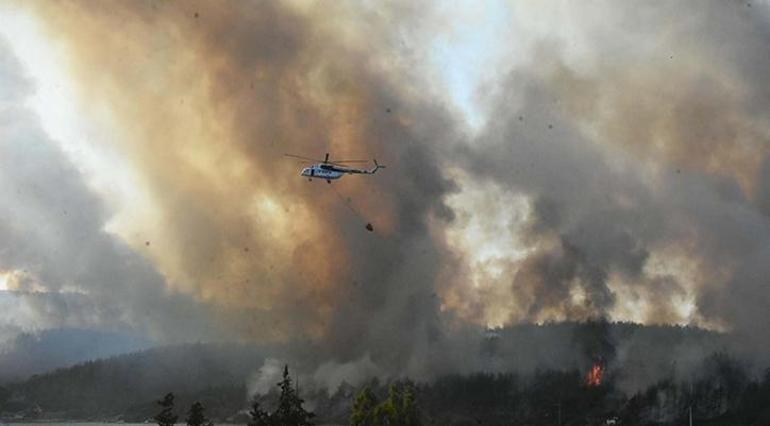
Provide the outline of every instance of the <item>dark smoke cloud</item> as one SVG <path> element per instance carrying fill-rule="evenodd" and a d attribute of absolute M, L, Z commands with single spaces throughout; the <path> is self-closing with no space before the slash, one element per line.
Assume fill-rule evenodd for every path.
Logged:
<path fill-rule="evenodd" d="M 542 40 L 530 65 L 516 66 L 491 97 L 493 119 L 474 145 L 459 150 L 465 166 L 476 177 L 529 197 L 532 206 L 527 239 L 531 252 L 511 272 L 511 297 L 516 298 L 524 317 L 607 317 L 622 303 L 610 278 L 616 276 L 632 288 L 632 292 L 647 299 L 645 322 L 676 322 L 676 296 L 695 293 L 695 311 L 686 321 L 716 325 L 749 336 L 762 347 L 763 357 L 770 355 L 761 312 L 769 300 L 765 285 L 770 222 L 762 201 L 766 186 L 764 172 L 768 150 L 767 114 L 770 109 L 762 94 L 767 92 L 770 63 L 763 53 L 770 38 L 766 7 L 753 9 L 739 2 L 675 3 L 627 3 L 597 2 L 570 11 L 569 18 L 580 22 L 574 36 L 586 44 L 577 54 L 559 40 Z M 651 272 L 653 255 L 685 259 L 695 271 L 689 277 Z M 570 301 L 570 293 L 580 288 L 587 297 L 581 302 Z"/>
<path fill-rule="evenodd" d="M 398 3 L 367 7 L 356 3 L 244 2 L 221 5 L 204 2 L 115 1 L 97 6 L 90 2 L 36 3 L 30 7 L 65 46 L 81 95 L 95 109 L 107 107 L 118 121 L 114 143 L 150 194 L 152 219 L 137 214 L 131 227 L 154 237 L 145 259 L 134 254 L 143 241 L 113 238 L 100 230 L 109 214 L 50 144 L 33 158 L 61 188 L 41 200 L 66 209 L 70 216 L 39 208 L 65 243 L 46 269 L 29 269 L 45 289 L 60 290 L 77 281 L 104 311 L 96 317 L 181 330 L 254 340 L 288 342 L 293 357 L 324 380 L 375 371 L 424 377 L 487 365 L 478 356 L 479 333 L 492 306 L 506 306 L 507 322 L 598 319 L 618 315 L 649 323 L 691 322 L 753 336 L 754 353 L 769 355 L 761 313 L 769 300 L 764 285 L 768 235 L 767 79 L 769 68 L 767 11 L 732 2 L 621 3 L 609 1 L 567 6 L 565 33 L 534 39 L 530 60 L 517 60 L 502 80 L 486 87 L 488 124 L 471 139 L 421 71 L 421 46 L 432 32 L 448 30 L 432 20 L 430 7 Z M 464 263 L 469 254 L 447 244 L 444 233 L 458 222 L 445 200 L 465 186 L 451 170 L 478 184 L 498 188 L 507 198 L 463 208 L 482 217 L 518 197 L 526 199 L 529 212 L 521 227 L 522 257 L 504 262 L 505 289 L 477 290 L 469 285 L 473 267 Z M 298 165 L 281 158 L 285 152 L 311 156 L 376 157 L 390 168 L 372 179 L 351 176 L 332 186 L 298 178 Z M 22 249 L 2 256 L 7 268 L 24 269 L 24 258 L 55 252 L 35 241 L 48 233 L 29 225 L 23 239 L 9 230 Z M 39 131 L 19 129 L 17 138 L 44 140 Z M 627 346 L 612 350 L 616 362 L 631 358 Z M 29 221 L 16 206 L 6 214 L 23 225 Z M 567 327 L 560 344 L 576 346 Z M 566 359 L 552 354 L 545 365 L 558 365 Z M 693 311 L 682 313 L 682 299 L 694 302 Z M 64 248 L 85 246 L 92 249 L 76 255 Z M 19 152 L 13 165 L 32 162 Z M 363 228 L 373 222 L 374 234 Z"/>
<path fill-rule="evenodd" d="M 83 3 L 40 5 L 37 11 L 66 44 L 84 96 L 96 104 L 107 104 L 120 120 L 125 160 L 140 171 L 160 213 L 159 226 L 148 224 L 154 242 L 148 252 L 171 287 L 204 302 L 216 313 L 215 322 L 240 337 L 260 341 L 307 341 L 314 349 L 293 354 L 311 368 L 326 361 L 342 365 L 367 357 L 386 372 L 407 370 L 421 376 L 442 366 L 428 361 L 443 352 L 445 336 L 433 284 L 447 254 L 440 239 L 430 228 L 452 220 L 452 212 L 443 204 L 443 196 L 455 188 L 436 160 L 441 143 L 452 144 L 459 138 L 453 120 L 439 102 L 412 89 L 417 74 L 408 69 L 415 52 L 395 53 L 391 62 L 377 50 L 397 42 L 387 31 L 409 31 L 401 13 L 416 13 L 408 3 L 390 5 L 378 11 L 361 11 L 371 19 L 371 26 L 345 17 L 359 9 L 355 3 L 296 7 L 274 2 L 236 2 L 226 9 L 207 2 L 116 2 L 106 9 Z M 308 183 L 297 176 L 299 165 L 281 157 L 285 152 L 310 156 L 375 157 L 389 169 L 373 178 L 355 176 L 329 186 L 324 181 Z M 365 29 L 368 37 L 348 37 L 345 32 Z M 112 29 L 126 22 L 133 23 L 118 34 Z M 374 234 L 363 228 L 368 221 L 374 225 Z"/>

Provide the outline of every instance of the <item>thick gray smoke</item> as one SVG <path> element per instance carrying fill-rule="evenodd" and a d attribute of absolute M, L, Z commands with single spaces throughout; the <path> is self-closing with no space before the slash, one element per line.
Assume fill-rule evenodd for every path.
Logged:
<path fill-rule="evenodd" d="M 411 78 L 389 73 L 395 65 L 374 61 L 368 42 L 387 45 L 396 37 L 386 34 L 403 23 L 374 20 L 373 40 L 346 40 L 342 30 L 329 24 L 338 8 L 313 7 L 300 13 L 290 5 L 260 2 L 239 4 L 227 9 L 207 3 L 116 2 L 108 15 L 86 2 L 65 7 L 41 4 L 38 13 L 68 45 L 75 74 L 87 99 L 108 104 L 126 127 L 114 143 L 147 183 L 158 216 L 147 258 L 130 262 L 132 250 L 100 232 L 107 215 L 98 207 L 80 222 L 66 226 L 69 233 L 95 229 L 93 259 L 79 253 L 83 276 L 72 276 L 72 270 L 33 271 L 44 289 L 56 292 L 70 283 L 98 301 L 106 309 L 130 287 L 127 301 L 103 316 L 110 319 L 130 314 L 132 319 L 180 328 L 179 339 L 189 330 L 222 339 L 232 337 L 261 342 L 300 342 L 291 357 L 310 371 L 327 361 L 337 366 L 368 358 L 384 371 L 426 376 L 449 365 L 430 361 L 445 352 L 447 337 L 440 321 L 439 298 L 433 287 L 447 253 L 429 227 L 451 221 L 451 212 L 443 205 L 443 196 L 454 188 L 450 179 L 442 175 L 437 159 L 439 142 L 452 143 L 457 137 L 452 119 L 437 100 L 411 91 Z M 348 179 L 330 187 L 323 182 L 310 184 L 297 177 L 297 165 L 282 158 L 284 152 L 318 156 L 328 150 L 339 156 L 375 156 L 389 168 L 374 179 Z M 114 36 L 110 29 L 122 21 L 137 22 L 133 36 Z M 82 199 L 70 198 L 66 207 L 99 205 L 84 189 Z M 211 311 L 198 312 L 195 304 L 180 304 L 188 297 Z M 412 10 L 395 4 L 389 12 L 398 15 Z M 170 287 L 179 292 L 171 301 L 162 291 Z M 114 46 L 127 42 L 133 47 L 125 51 Z M 156 33 L 171 24 L 178 31 Z M 78 22 L 85 15 L 93 16 L 85 26 Z M 374 223 L 374 234 L 365 230 L 366 222 Z M 347 14 L 352 5 L 341 5 L 338 11 Z M 125 54 L 137 66 L 125 67 Z M 179 52 L 178 63 L 167 56 Z M 97 62 L 100 78 L 92 78 Z M 52 252 L 43 246 L 32 252 Z M 74 263 L 62 254 L 62 264 Z M 18 261 L 8 268 L 21 269 Z M 212 330 L 228 330 L 217 336 Z"/>
<path fill-rule="evenodd" d="M 731 331 L 755 345 L 739 347 L 767 362 L 770 357 L 770 335 L 763 323 L 770 296 L 764 284 L 770 274 L 770 190 L 769 121 L 770 36 L 767 5 L 732 2 L 611 2 L 511 5 L 511 20 L 547 16 L 549 30 L 523 42 L 497 80 L 484 85 L 486 124 L 471 137 L 422 69 L 420 44 L 444 28 L 431 7 L 412 8 L 408 2 L 362 8 L 354 3 L 325 4 L 246 2 L 224 8 L 207 2 L 115 2 L 105 9 L 88 3 L 39 3 L 31 8 L 68 49 L 73 73 L 87 101 L 109 108 L 119 122 L 115 144 L 150 192 L 155 221 L 134 217 L 135 229 L 152 229 L 160 243 L 141 257 L 130 241 L 102 230 L 111 214 L 26 110 L 15 106 L 30 89 L 7 60 L 0 146 L 2 201 L 0 268 L 22 272 L 18 291 L 46 290 L 41 299 L 57 308 L 29 308 L 41 324 L 134 327 L 166 338 L 235 338 L 286 343 L 289 356 L 319 381 L 334 384 L 371 374 L 427 377 L 490 367 L 480 353 L 481 331 L 492 307 L 505 306 L 505 322 L 619 318 L 647 323 L 687 323 Z M 475 266 L 467 261 L 479 247 L 454 248 L 446 235 L 463 224 L 446 204 L 454 196 L 464 213 L 490 221 L 502 207 L 523 199 L 528 212 L 517 211 L 519 251 L 499 273 L 505 285 L 490 292 L 470 285 Z M 334 186 L 298 179 L 297 165 L 281 161 L 284 152 L 315 156 L 328 150 L 338 155 L 376 156 L 390 168 L 371 179 L 344 179 Z M 564 357 L 523 350 L 515 338 L 499 349 L 509 357 L 499 367 L 535 369 L 533 362 L 582 367 L 595 353 Z M 464 180 L 502 192 L 479 205 L 463 205 Z M 613 362 L 630 361 L 647 340 L 629 338 L 611 351 Z M 567 326 L 552 344 L 566 352 L 578 345 Z M 82 289 L 84 298 L 61 298 L 60 291 Z M 118 35 L 113 29 L 126 22 L 133 23 Z M 375 224 L 375 234 L 363 230 L 368 220 Z"/>
<path fill-rule="evenodd" d="M 0 97 L 0 217 L 0 270 L 10 272 L 6 284 L 10 289 L 0 292 L 0 322 L 13 332 L 65 327 L 131 330 L 168 342 L 215 337 L 205 308 L 187 296 L 169 294 L 163 279 L 149 262 L 118 239 L 103 231 L 108 215 L 99 199 L 86 187 L 83 177 L 41 128 L 39 118 L 22 105 L 35 86 L 23 76 L 20 66 L 3 41 L 0 45 L 0 75 L 3 81 Z"/>
<path fill-rule="evenodd" d="M 527 65 L 515 67 L 490 95 L 490 123 L 475 143 L 458 150 L 457 159 L 474 178 L 488 180 L 514 194 L 525 194 L 531 202 L 531 215 L 525 228 L 529 253 L 510 270 L 510 297 L 519 300 L 517 316 L 535 318 L 550 311 L 567 312 L 567 317 L 607 317 L 635 298 L 645 301 L 634 309 L 648 323 L 676 322 L 682 315 L 677 309 L 682 297 L 691 293 L 694 306 L 683 320 L 733 331 L 753 342 L 765 360 L 770 354 L 770 337 L 762 319 L 770 297 L 767 287 L 770 226 L 766 199 L 770 105 L 767 101 L 770 66 L 766 49 L 770 42 L 767 4 L 716 2 L 595 2 L 567 8 L 569 35 L 578 41 L 575 49 L 563 38 L 541 39 Z M 579 288 L 586 296 L 577 303 L 570 296 Z M 667 262 L 678 265 L 673 269 L 660 266 Z M 618 292 L 619 286 L 627 290 L 623 297 Z"/>

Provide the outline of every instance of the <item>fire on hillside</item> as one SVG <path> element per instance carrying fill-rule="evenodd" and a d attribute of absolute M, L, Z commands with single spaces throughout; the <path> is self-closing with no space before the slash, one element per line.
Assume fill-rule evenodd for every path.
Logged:
<path fill-rule="evenodd" d="M 587 374 L 586 379 L 586 385 L 590 387 L 601 386 L 604 373 L 604 365 L 600 362 L 595 362 L 592 367 Z"/>

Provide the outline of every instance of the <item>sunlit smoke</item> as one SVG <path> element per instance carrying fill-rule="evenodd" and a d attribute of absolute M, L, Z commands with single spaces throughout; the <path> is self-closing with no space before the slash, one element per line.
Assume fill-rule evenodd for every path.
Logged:
<path fill-rule="evenodd" d="M 410 374 L 423 378 L 476 366 L 467 354 L 484 328 L 527 323 L 610 320 L 699 326 L 750 337 L 746 352 L 770 359 L 770 336 L 761 324 L 770 295 L 763 286 L 770 252 L 770 127 L 768 123 L 768 11 L 765 3 L 752 8 L 732 2 L 650 4 L 600 1 L 578 6 L 552 2 L 494 2 L 467 20 L 438 3 L 243 2 L 223 7 L 205 2 L 114 1 L 102 6 L 79 2 L 30 2 L 3 8 L 0 35 L 9 45 L 8 80 L 16 91 L 0 100 L 13 117 L 0 123 L 5 160 L 0 253 L 0 289 L 51 295 L 42 305 L 29 302 L 28 321 L 139 329 L 162 341 L 230 339 L 311 346 L 292 354 L 314 379 L 331 387 L 369 375 Z M 303 180 L 285 152 L 317 157 L 327 151 L 338 157 L 376 158 L 389 167 L 375 176 L 348 176 L 331 185 Z"/>

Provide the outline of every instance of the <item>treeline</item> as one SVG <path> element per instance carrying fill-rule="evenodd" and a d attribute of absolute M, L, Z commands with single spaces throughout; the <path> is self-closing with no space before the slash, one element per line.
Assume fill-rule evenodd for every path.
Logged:
<path fill-rule="evenodd" d="M 212 415 L 223 419 L 243 408 L 243 395 L 247 394 L 245 380 L 264 363 L 264 358 L 260 350 L 249 345 L 227 344 L 190 344 L 148 350 L 84 363 L 34 376 L 23 382 L 0 386 L 0 397 L 5 401 L 0 406 L 0 415 L 9 420 L 62 420 L 142 422 L 152 417 L 155 409 L 152 399 L 173 389 L 179 403 L 190 404 L 197 400 L 204 402 Z"/>
<path fill-rule="evenodd" d="M 687 380 L 664 379 L 641 391 L 629 395 L 616 388 L 617 377 L 608 376 L 600 386 L 587 385 L 585 372 L 571 371 L 540 371 L 530 376 L 511 374 L 477 374 L 465 376 L 448 376 L 420 386 L 417 392 L 422 418 L 426 423 L 452 425 L 482 424 L 487 425 L 523 424 L 532 425 L 673 425 L 688 424 L 690 415 L 696 425 L 770 425 L 770 372 L 757 379 L 750 378 L 740 363 L 724 354 L 713 354 L 703 365 L 697 375 Z"/>
<path fill-rule="evenodd" d="M 246 345 L 195 344 L 161 348 L 86 363 L 36 376 L 20 383 L 0 385 L 0 419 L 7 421 L 102 421 L 147 422 L 159 414 L 156 400 L 173 391 L 176 420 L 187 421 L 194 405 L 204 420 L 222 423 L 287 424 L 286 412 L 319 424 L 389 425 L 425 424 L 462 425 L 478 424 L 583 425 L 611 423 L 637 425 L 686 424 L 691 412 L 696 424 L 770 425 L 770 378 L 750 376 L 744 366 L 724 354 L 704 356 L 723 346 L 725 336 L 699 330 L 677 327 L 648 327 L 600 322 L 585 324 L 524 325 L 495 330 L 479 337 L 480 346 L 467 348 L 478 368 L 505 372 L 518 368 L 528 373 L 485 373 L 445 376 L 427 383 L 372 381 L 356 387 L 344 383 L 331 392 L 306 386 L 302 391 L 303 402 L 297 389 L 287 393 L 279 386 L 249 402 L 246 382 L 264 363 L 265 356 L 281 358 L 277 352 Z M 599 386 L 587 385 L 585 366 L 561 354 L 570 351 L 574 357 L 602 361 L 610 366 Z M 675 368 L 671 348 L 689 348 L 702 365 Z M 693 375 L 681 376 L 684 369 L 694 369 Z M 614 352 L 623 346 L 623 361 Z"/>
<path fill-rule="evenodd" d="M 144 350 L 151 347 L 152 343 L 145 339 L 129 334 L 79 329 L 62 329 L 44 330 L 32 333 L 21 333 L 10 341 L 3 344 L 0 353 L 0 385 L 13 382 L 25 380 L 35 374 L 40 374 L 54 369 L 67 367 L 90 360 L 104 358 Z"/>
<path fill-rule="evenodd" d="M 450 425 L 497 425 L 516 424 L 539 425 L 668 425 L 687 424 L 691 414 L 695 425 L 770 425 L 770 372 L 756 379 L 749 376 L 740 363 L 722 353 L 709 357 L 696 376 L 688 380 L 665 379 L 630 395 L 616 388 L 621 372 L 609 373 L 600 385 L 592 386 L 587 383 L 585 371 L 539 371 L 530 375 L 484 373 L 446 376 L 429 383 L 416 384 L 408 380 L 381 382 L 375 379 L 357 388 L 343 384 L 331 396 L 325 390 L 303 391 L 302 396 L 311 402 L 306 404 L 285 367 L 282 380 L 269 393 L 256 397 L 247 405 L 245 387 L 211 387 L 198 394 L 168 394 L 155 403 L 151 395 L 139 395 L 148 402 L 128 410 L 135 413 L 111 419 L 134 422 L 152 420 L 164 426 L 183 421 L 192 426 L 209 426 L 214 421 L 232 423 L 247 423 L 251 426 L 284 426 L 332 423 L 365 426 L 401 425 L 412 426 L 433 424 Z M 15 412 L 13 392 L 0 388 L 0 411 L 5 415 Z M 28 411 L 27 420 L 53 419 Z M 70 421 L 74 417 L 59 417 Z"/>
<path fill-rule="evenodd" d="M 759 379 L 752 381 L 738 362 L 723 354 L 714 354 L 707 362 L 699 378 L 686 381 L 664 380 L 640 392 L 628 395 L 616 389 L 615 380 L 610 376 L 600 385 L 589 385 L 583 371 L 540 371 L 530 375 L 480 373 L 476 374 L 446 376 L 430 383 L 417 384 L 409 380 L 382 383 L 376 379 L 354 390 L 348 385 L 341 386 L 336 395 L 325 396 L 325 392 L 309 393 L 314 402 L 314 414 L 303 408 L 304 401 L 293 386 L 287 367 L 284 371 L 283 380 L 277 384 L 278 391 L 253 400 L 245 422 L 250 426 L 305 426 L 313 424 L 314 420 L 359 426 L 417 426 L 433 424 L 446 425 L 507 425 L 511 424 L 576 426 L 581 425 L 670 425 L 687 424 L 691 415 L 695 425 L 739 425 L 756 426 L 770 424 L 770 371 Z M 206 426 L 210 420 L 202 414 L 202 406 L 195 402 L 188 412 L 187 423 L 191 426 Z M 169 418 L 162 413 L 155 417 L 160 426 L 171 426 L 161 421 Z M 346 408 L 343 412 L 335 411 L 334 406 L 344 400 Z"/>
<path fill-rule="evenodd" d="M 298 391 L 293 387 L 291 378 L 289 374 L 288 366 L 285 365 L 282 380 L 277 385 L 281 391 L 275 408 L 271 413 L 263 409 L 258 398 L 253 399 L 249 415 L 248 426 L 311 426 L 314 413 L 308 411 L 303 408 L 304 401 L 300 398 Z M 169 393 L 156 403 L 160 406 L 160 412 L 153 417 L 159 426 L 173 426 L 178 423 L 179 418 L 174 409 L 174 393 Z M 206 409 L 200 401 L 195 401 L 190 407 L 184 422 L 189 426 L 213 426 L 213 422 L 206 416 Z"/>

